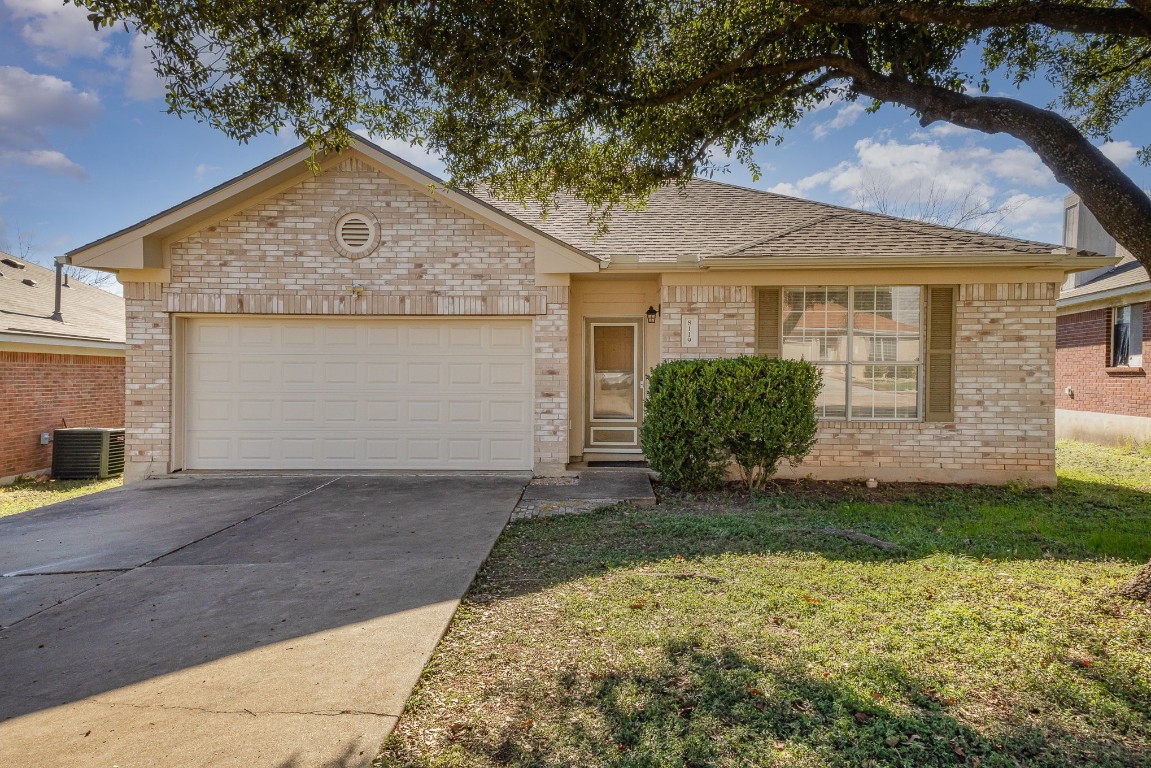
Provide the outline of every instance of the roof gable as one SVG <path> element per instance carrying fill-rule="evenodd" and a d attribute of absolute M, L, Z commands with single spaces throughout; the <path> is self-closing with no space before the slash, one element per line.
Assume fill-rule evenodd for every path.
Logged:
<path fill-rule="evenodd" d="M 127 228 L 71 251 L 67 255 L 70 263 L 101 269 L 152 269 L 165 267 L 165 245 L 294 186 L 314 175 L 306 163 L 313 156 L 307 145 L 301 145 L 235 178 Z M 595 258 L 465 192 L 444 185 L 443 181 L 364 139 L 357 138 L 352 148 L 343 153 L 328 155 L 320 160 L 320 172 L 346 161 L 350 153 L 386 174 L 523 242 L 533 243 L 550 264 L 561 267 L 558 271 L 595 271 L 599 265 Z"/>
<path fill-rule="evenodd" d="M 1145 291 L 1151 289 L 1151 277 L 1146 269 L 1131 254 L 1126 254 L 1115 266 L 1078 287 L 1062 291 L 1059 297 L 1060 302 L 1071 299 L 1089 300 L 1097 295 Z"/>

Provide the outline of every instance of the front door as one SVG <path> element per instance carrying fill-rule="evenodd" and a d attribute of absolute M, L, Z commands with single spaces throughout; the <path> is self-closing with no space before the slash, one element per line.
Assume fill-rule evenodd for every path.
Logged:
<path fill-rule="evenodd" d="M 587 364 L 589 371 L 588 401 L 587 450 L 608 453 L 639 453 L 639 429 L 642 405 L 641 381 L 642 319 L 623 320 L 588 320 Z"/>

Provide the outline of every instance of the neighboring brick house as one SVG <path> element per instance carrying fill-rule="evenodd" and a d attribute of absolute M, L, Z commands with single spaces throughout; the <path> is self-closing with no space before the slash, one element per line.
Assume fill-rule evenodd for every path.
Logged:
<path fill-rule="evenodd" d="M 1058 323 L 1056 365 L 1056 427 L 1058 436 L 1111 444 L 1151 443 L 1151 386 L 1146 369 L 1151 356 L 1151 282 L 1147 270 L 1109 236 L 1074 194 L 1065 199 L 1065 242 L 1072 246 L 1119 257 L 1117 265 L 1071 274 L 1062 289 L 1057 303 Z"/>
<path fill-rule="evenodd" d="M 1055 297 L 1068 272 L 1111 265 L 1115 259 L 845 209 L 704 180 L 658 191 L 644 211 L 617 211 L 601 237 L 582 206 L 567 202 L 544 219 L 523 207 L 457 191 L 364 140 L 349 151 L 322 159 L 315 174 L 305 164 L 309 151 L 301 146 L 203 195 L 68 254 L 74 264 L 117 271 L 127 298 L 127 480 L 185 469 L 446 469 L 564 471 L 573 461 L 643 459 L 638 437 L 647 369 L 663 360 L 747 354 L 809 357 L 825 371 L 818 445 L 796 472 L 817 477 L 968 482 L 1054 482 Z"/>
<path fill-rule="evenodd" d="M 125 304 L 121 297 L 72 279 L 60 289 L 60 319 L 52 319 L 56 309 L 55 271 L 0 252 L 0 404 L 0 485 L 24 475 L 43 474 L 51 467 L 52 444 L 42 441 L 42 435 L 62 427 L 123 427 L 124 421 Z"/>

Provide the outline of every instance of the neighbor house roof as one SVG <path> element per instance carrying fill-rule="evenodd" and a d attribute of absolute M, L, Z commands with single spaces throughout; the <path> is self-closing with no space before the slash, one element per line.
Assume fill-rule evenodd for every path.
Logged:
<path fill-rule="evenodd" d="M 606 230 L 602 235 L 589 219 L 589 206 L 573 198 L 565 198 L 541 220 L 539 207 L 498 200 L 478 191 L 489 203 L 598 258 L 616 263 L 659 264 L 687 261 L 710 265 L 735 266 L 752 261 L 814 256 L 858 260 L 889 258 L 895 255 L 929 261 L 993 256 L 1040 257 L 1097 257 L 1085 252 L 1069 251 L 1054 245 L 963 230 L 830 205 L 703 179 L 694 179 L 682 187 L 673 185 L 658 188 L 643 210 L 613 210 Z"/>
<path fill-rule="evenodd" d="M 846 331 L 848 327 L 848 309 L 842 305 L 837 303 L 814 303 L 796 313 L 789 313 L 784 322 L 787 334 L 797 330 L 808 331 Z M 857 311 L 852 314 L 852 327 L 859 331 L 872 331 L 882 333 L 917 333 L 919 329 L 874 312 Z"/>
<path fill-rule="evenodd" d="M 1151 280 L 1146 269 L 1131 254 L 1125 254 L 1119 263 L 1078 287 L 1062 291 L 1059 297 L 1060 301 L 1071 299 L 1088 299 L 1100 294 L 1108 294 L 1151 289 Z"/>
<path fill-rule="evenodd" d="M 55 270 L 0 252 L 0 341 L 8 343 L 51 344 L 75 346 L 111 347 L 125 344 L 125 305 L 122 297 L 73 279 L 61 288 L 61 321 L 52 320 L 55 304 Z"/>

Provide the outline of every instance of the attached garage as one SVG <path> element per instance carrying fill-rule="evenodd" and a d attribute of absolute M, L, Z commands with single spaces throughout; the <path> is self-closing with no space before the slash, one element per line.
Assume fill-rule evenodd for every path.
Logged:
<path fill-rule="evenodd" d="M 532 469 L 532 326 L 529 319 L 363 318 L 244 316 L 183 318 L 182 395 L 184 466 L 188 469 L 384 469 L 523 470 Z"/>

